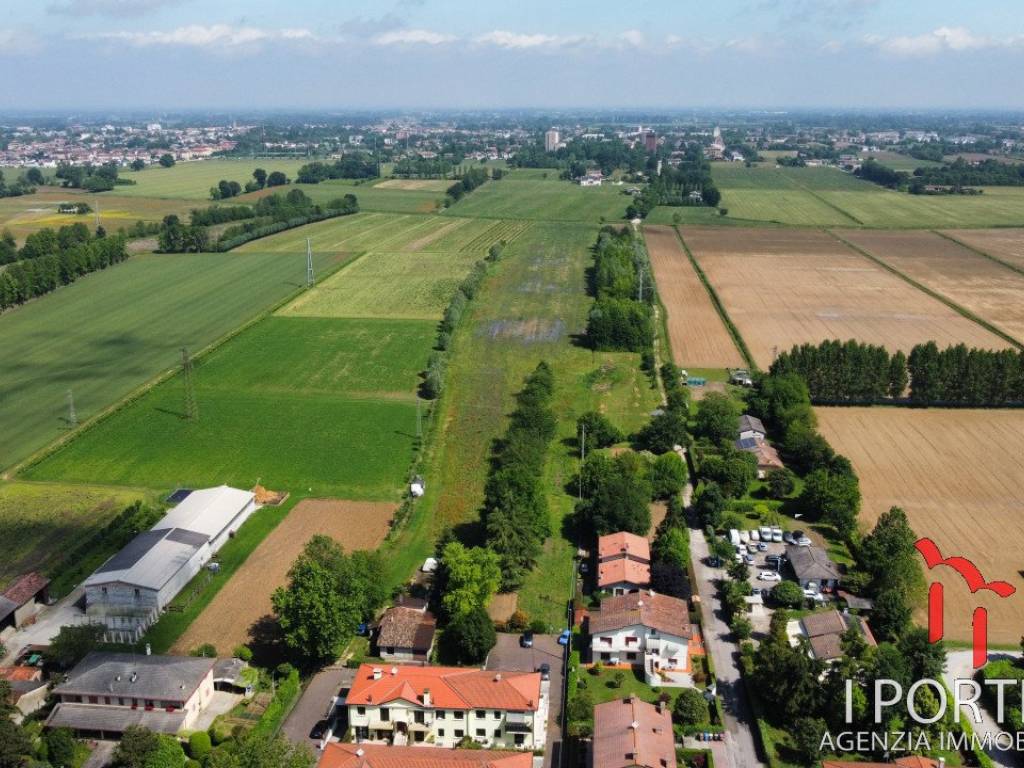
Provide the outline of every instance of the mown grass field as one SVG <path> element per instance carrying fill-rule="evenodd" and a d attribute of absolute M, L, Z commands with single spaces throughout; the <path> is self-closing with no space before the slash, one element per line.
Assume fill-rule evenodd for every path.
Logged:
<path fill-rule="evenodd" d="M 333 180 L 314 184 L 299 184 L 295 185 L 316 202 L 323 203 L 350 193 L 357 196 L 361 210 L 373 212 L 408 213 L 431 213 L 441 209 L 445 196 L 444 191 L 435 191 L 419 189 L 382 188 L 370 182 L 356 183 L 351 180 Z M 261 193 L 239 197 L 243 202 Z M 449 181 L 446 186 L 454 183 Z"/>
<path fill-rule="evenodd" d="M 257 168 L 262 168 L 268 172 L 282 171 L 292 180 L 298 169 L 308 161 L 301 159 L 284 159 L 263 158 L 255 160 L 235 160 L 223 159 L 180 162 L 170 168 L 164 168 L 158 165 L 149 166 L 140 172 L 122 171 L 119 176 L 125 179 L 135 181 L 135 185 L 124 185 L 116 188 L 118 194 L 130 197 L 173 198 L 193 200 L 208 200 L 210 188 L 217 185 L 220 180 L 236 181 L 244 187 L 245 183 L 252 180 L 252 173 Z M 276 189 L 287 191 L 287 187 Z"/>
<path fill-rule="evenodd" d="M 568 181 L 559 181 L 554 171 L 548 179 L 519 179 L 513 176 L 494 182 L 489 182 L 478 188 L 447 210 L 450 215 L 474 217 L 520 219 L 540 221 L 562 221 L 598 223 L 601 218 L 611 221 L 623 220 L 630 198 L 622 193 L 624 186 L 581 187 Z"/>
<path fill-rule="evenodd" d="M 203 486 L 226 483 L 245 488 L 259 481 L 266 486 L 350 499 L 395 499 L 411 458 L 416 422 L 414 388 L 431 346 L 434 324 L 269 317 L 207 356 L 195 370 L 198 421 L 183 419 L 184 388 L 180 375 L 166 381 L 25 473 L 29 479 L 61 479 L 160 488 L 178 485 Z"/>
<path fill-rule="evenodd" d="M 441 217 L 375 213 L 361 213 L 351 216 L 339 217 L 298 228 L 285 231 L 247 243 L 233 252 L 240 254 L 253 252 L 300 253 L 305 256 L 308 238 L 315 253 L 347 253 L 370 250 L 401 250 L 409 244 L 445 226 L 449 222 Z"/>
<path fill-rule="evenodd" d="M 0 541 L 4 541 L 4 556 L 0 562 L 0 590 L 19 575 L 34 570 L 46 572 L 60 561 L 65 552 L 108 522 L 127 506 L 137 500 L 150 501 L 152 494 L 146 491 L 124 488 L 50 483 L 0 482 Z"/>
<path fill-rule="evenodd" d="M 278 253 L 137 256 L 0 316 L 0 436 L 0 467 L 9 468 L 67 431 L 67 392 L 72 389 L 78 418 L 81 422 L 105 409 L 153 377 L 179 364 L 182 345 L 196 352 L 297 290 L 305 282 L 305 253 L 291 258 Z M 336 256 L 316 254 L 316 268 L 325 271 Z"/>
<path fill-rule="evenodd" d="M 574 498 L 564 490 L 576 468 L 576 447 L 564 442 L 575 436 L 575 419 L 586 410 L 600 409 L 625 431 L 639 428 L 658 397 L 639 369 L 638 355 L 623 353 L 596 353 L 575 344 L 573 336 L 583 332 L 592 299 L 586 294 L 585 271 L 591 262 L 590 248 L 597 234 L 595 226 L 536 223 L 508 248 L 457 331 L 444 404 L 435 419 L 441 427 L 429 465 L 427 496 L 422 517 L 428 522 L 416 538 L 414 558 L 430 553 L 433 536 L 448 527 L 462 527 L 473 539 L 488 466 L 486 460 L 492 441 L 504 432 L 507 415 L 525 376 L 542 360 L 550 362 L 556 377 L 555 409 L 559 422 L 559 435 L 553 443 L 544 483 L 550 500 L 552 536 L 546 544 L 538 565 L 519 593 L 519 605 L 532 616 L 556 625 L 562 621 L 571 582 L 575 546 L 561 535 L 563 519 L 573 510 Z"/>

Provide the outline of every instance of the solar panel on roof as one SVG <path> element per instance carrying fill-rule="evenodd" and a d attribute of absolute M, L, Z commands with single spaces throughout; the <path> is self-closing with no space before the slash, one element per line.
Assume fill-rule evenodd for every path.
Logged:
<path fill-rule="evenodd" d="M 209 541 L 209 537 L 205 534 L 178 528 L 175 528 L 165 537 L 170 541 L 183 544 L 197 548 Z"/>
<path fill-rule="evenodd" d="M 139 534 L 115 555 L 98 569 L 96 573 L 104 573 L 129 569 L 137 563 L 167 535 L 167 529 L 146 531 Z"/>

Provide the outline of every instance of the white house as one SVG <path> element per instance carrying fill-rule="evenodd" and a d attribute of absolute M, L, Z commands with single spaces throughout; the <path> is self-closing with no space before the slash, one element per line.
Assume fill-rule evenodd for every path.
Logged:
<path fill-rule="evenodd" d="M 549 706 L 549 681 L 542 681 L 540 672 L 531 673 L 407 665 L 379 666 L 364 664 L 359 667 L 346 699 L 349 722 L 356 742 L 388 743 L 397 746 L 423 743 L 452 749 L 467 736 L 487 747 L 533 750 L 544 747 Z"/>
<path fill-rule="evenodd" d="M 656 684 L 659 671 L 689 671 L 689 644 L 692 634 L 686 601 L 649 591 L 608 597 L 602 600 L 600 610 L 589 614 L 592 661 L 615 665 L 643 665 L 648 684 Z"/>
<path fill-rule="evenodd" d="M 84 582 L 87 615 L 93 622 L 107 625 L 106 639 L 111 642 L 136 642 L 178 593 L 211 559 L 257 508 L 254 493 L 223 486 L 191 492 L 180 504 L 170 510 L 153 528 L 138 535 L 118 553 L 107 561 Z"/>

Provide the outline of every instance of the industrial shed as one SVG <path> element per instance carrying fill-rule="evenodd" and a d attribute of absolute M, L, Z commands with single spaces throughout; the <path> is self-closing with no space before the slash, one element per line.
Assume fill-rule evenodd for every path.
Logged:
<path fill-rule="evenodd" d="M 223 486 L 192 492 L 148 531 L 141 533 L 105 563 L 84 582 L 86 597 L 86 612 L 90 619 L 107 627 L 106 639 L 111 642 L 136 642 L 184 586 L 201 571 L 219 550 L 257 508 L 253 493 Z"/>

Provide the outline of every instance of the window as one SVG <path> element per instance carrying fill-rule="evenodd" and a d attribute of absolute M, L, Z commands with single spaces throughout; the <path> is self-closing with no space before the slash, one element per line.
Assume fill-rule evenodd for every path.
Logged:
<path fill-rule="evenodd" d="M 636 660 L 637 654 L 634 652 L 628 652 L 627 655 L 627 659 L 630 660 Z"/>
<path fill-rule="evenodd" d="M 486 736 L 486 732 L 484 728 L 477 728 L 476 731 L 476 736 L 481 737 L 483 737 L 482 738 Z"/>
<path fill-rule="evenodd" d="M 496 710 L 492 713 L 494 718 L 499 719 L 501 718 L 501 712 L 497 710 Z"/>
<path fill-rule="evenodd" d="M 456 720 L 460 720 L 464 719 L 465 712 L 461 711 L 454 711 L 454 716 Z"/>
<path fill-rule="evenodd" d="M 361 715 L 365 715 L 366 714 L 366 710 L 365 706 L 358 706 L 357 709 L 357 714 Z"/>
<path fill-rule="evenodd" d="M 463 738 L 465 734 L 464 730 L 460 729 L 456 729 L 454 732 L 454 736 L 457 738 Z"/>
<path fill-rule="evenodd" d="M 98 697 L 94 696 L 89 696 L 88 699 L 90 704 L 98 704 Z"/>
<path fill-rule="evenodd" d="M 388 708 L 380 708 L 380 720 L 383 722 L 388 722 L 390 719 L 390 713 Z"/>
<path fill-rule="evenodd" d="M 425 739 L 425 733 L 423 732 L 416 732 L 414 735 L 414 740 L 417 742 L 423 742 Z"/>
<path fill-rule="evenodd" d="M 437 736 L 443 738 L 445 735 L 445 729 L 442 728 L 437 730 Z"/>
<path fill-rule="evenodd" d="M 395 651 L 395 647 L 387 647 L 386 649 L 386 653 L 390 655 L 394 655 Z"/>
<path fill-rule="evenodd" d="M 600 637 L 600 642 L 606 645 L 611 645 L 612 643 L 612 638 L 610 637 Z"/>
<path fill-rule="evenodd" d="M 106 596 L 108 593 L 107 587 L 102 587 L 101 590 L 103 596 Z"/>
<path fill-rule="evenodd" d="M 487 714 L 485 710 L 476 710 L 475 714 L 477 718 L 486 718 Z"/>
<path fill-rule="evenodd" d="M 416 723 L 423 724 L 425 720 L 425 713 L 421 711 L 414 711 L 414 722 Z"/>
<path fill-rule="evenodd" d="M 439 719 L 445 719 L 446 717 L 446 712 L 443 710 L 438 710 L 436 713 L 436 718 Z"/>
<path fill-rule="evenodd" d="M 141 589 L 135 588 L 134 591 L 134 598 L 139 599 L 141 595 L 140 590 Z"/>
<path fill-rule="evenodd" d="M 625 642 L 627 646 L 628 645 L 634 644 L 638 642 L 638 638 L 636 637 L 630 636 L 625 638 Z"/>
<path fill-rule="evenodd" d="M 500 738 L 501 736 L 501 730 L 502 729 L 498 728 L 496 730 L 495 728 L 493 734 L 494 738 Z"/>
<path fill-rule="evenodd" d="M 525 736 L 522 734 L 515 734 L 515 743 L 518 747 L 525 743 Z"/>

